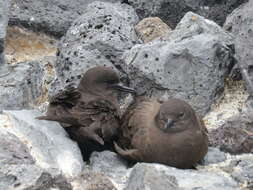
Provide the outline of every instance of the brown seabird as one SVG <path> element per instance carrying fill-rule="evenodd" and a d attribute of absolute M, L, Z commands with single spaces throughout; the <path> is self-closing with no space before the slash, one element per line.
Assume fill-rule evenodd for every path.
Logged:
<path fill-rule="evenodd" d="M 142 97 L 138 97 L 128 108 L 122 119 L 122 123 L 120 129 L 120 135 L 115 146 L 116 151 L 123 157 L 129 160 L 140 162 L 159 163 L 180 168 L 191 168 L 204 157 L 207 152 L 208 144 L 207 130 L 203 122 L 202 123 L 189 104 L 182 100 L 176 99 L 170 99 L 164 102 L 160 102 L 156 100 Z"/>

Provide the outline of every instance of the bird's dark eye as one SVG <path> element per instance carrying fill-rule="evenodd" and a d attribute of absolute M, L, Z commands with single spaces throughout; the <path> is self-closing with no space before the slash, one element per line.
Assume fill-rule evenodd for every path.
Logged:
<path fill-rule="evenodd" d="M 178 116 L 179 118 L 183 118 L 185 114 L 184 112 L 180 112 Z"/>

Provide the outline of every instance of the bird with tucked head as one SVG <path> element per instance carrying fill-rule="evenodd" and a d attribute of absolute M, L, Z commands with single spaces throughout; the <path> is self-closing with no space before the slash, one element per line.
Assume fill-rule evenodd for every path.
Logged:
<path fill-rule="evenodd" d="M 77 88 L 72 87 L 68 87 L 51 97 L 49 106 L 45 116 L 38 117 L 37 119 L 44 120 L 58 121 L 64 126 L 71 137 L 73 139 L 80 143 L 86 143 L 88 140 L 104 146 L 105 141 L 108 142 L 112 140 L 117 133 L 119 126 L 119 106 L 117 100 L 117 93 L 120 92 L 135 93 L 134 89 L 121 85 L 118 74 L 110 68 L 98 66 L 90 69 L 84 74 Z"/>
<path fill-rule="evenodd" d="M 160 163 L 179 168 L 191 168 L 204 157 L 207 152 L 208 144 L 207 130 L 194 111 L 189 104 L 182 100 L 176 99 L 170 99 L 164 102 L 158 102 L 157 100 L 140 97 L 128 108 L 122 119 L 122 124 L 120 130 L 120 135 L 117 142 L 115 144 L 115 148 L 118 153 L 126 159 L 138 162 Z"/>

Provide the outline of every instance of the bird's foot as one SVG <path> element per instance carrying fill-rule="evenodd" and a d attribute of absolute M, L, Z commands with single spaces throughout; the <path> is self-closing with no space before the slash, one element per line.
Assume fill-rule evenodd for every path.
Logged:
<path fill-rule="evenodd" d="M 124 158 L 128 160 L 136 161 L 140 161 L 139 152 L 137 149 L 131 149 L 125 150 L 120 147 L 119 146 L 115 141 L 114 143 L 114 147 L 117 153 L 119 154 Z"/>
<path fill-rule="evenodd" d="M 81 127 L 79 131 L 81 134 L 79 135 L 81 135 L 97 142 L 102 145 L 104 145 L 104 141 L 98 134 L 98 130 L 99 132 L 101 125 L 100 127 L 100 122 L 94 122 L 88 127 Z"/>

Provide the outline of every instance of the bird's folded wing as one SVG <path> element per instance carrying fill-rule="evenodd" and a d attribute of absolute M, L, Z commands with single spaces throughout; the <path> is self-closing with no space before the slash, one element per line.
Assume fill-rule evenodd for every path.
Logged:
<path fill-rule="evenodd" d="M 72 107 L 76 105 L 81 96 L 81 94 L 78 90 L 77 88 L 68 86 L 70 87 L 67 87 L 63 90 L 59 92 L 53 96 L 49 99 L 50 104 L 57 105 L 63 105 L 68 107 Z"/>
<path fill-rule="evenodd" d="M 80 92 L 75 88 L 73 87 L 65 87 L 67 88 L 59 92 L 50 98 L 49 102 L 50 102 L 46 115 L 47 116 L 43 116 L 37 117 L 37 119 L 42 120 L 58 121 L 59 122 L 68 124 L 73 125 L 77 125 L 77 119 L 75 119 L 75 116 L 70 113 L 71 108 L 75 106 L 80 98 L 81 96 Z"/>
<path fill-rule="evenodd" d="M 74 115 L 78 115 L 78 123 L 87 126 L 94 122 L 101 122 L 101 126 L 100 131 L 104 139 L 109 139 L 115 135 L 116 135 L 118 127 L 119 127 L 119 110 L 116 105 L 113 104 L 113 103 L 103 99 L 98 99 L 87 102 L 79 102 L 78 105 L 74 107 L 72 111 Z"/>

